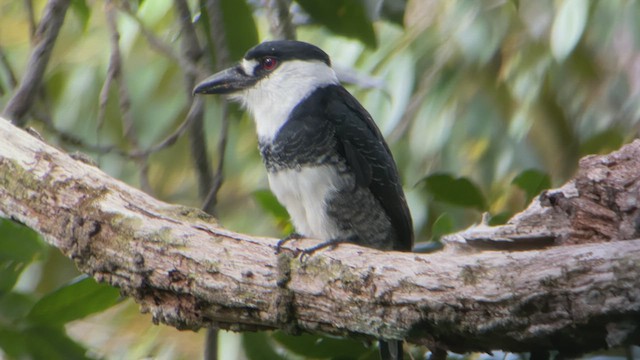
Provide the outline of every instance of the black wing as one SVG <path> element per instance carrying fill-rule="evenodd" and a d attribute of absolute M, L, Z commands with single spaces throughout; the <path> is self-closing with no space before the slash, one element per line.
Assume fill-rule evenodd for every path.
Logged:
<path fill-rule="evenodd" d="M 400 181 L 397 167 L 388 146 L 369 113 L 362 106 L 348 91 L 341 86 L 336 85 L 325 88 L 327 117 L 334 123 L 339 146 L 349 165 L 355 173 L 358 185 L 368 187 L 381 204 L 390 219 L 398 237 L 398 242 L 393 245 L 394 250 L 411 251 L 413 246 L 414 237 L 411 217 Z"/>

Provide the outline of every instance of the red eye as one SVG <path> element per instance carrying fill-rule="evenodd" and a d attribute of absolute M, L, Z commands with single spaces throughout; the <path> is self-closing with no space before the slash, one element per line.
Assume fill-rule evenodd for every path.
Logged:
<path fill-rule="evenodd" d="M 266 57 L 262 59 L 261 64 L 262 68 L 267 71 L 271 71 L 275 69 L 277 67 L 278 63 L 277 59 L 276 59 L 272 57 Z"/>

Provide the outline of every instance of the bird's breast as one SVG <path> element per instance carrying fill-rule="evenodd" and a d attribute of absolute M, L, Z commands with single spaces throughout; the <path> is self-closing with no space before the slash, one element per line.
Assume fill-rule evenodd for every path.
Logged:
<path fill-rule="evenodd" d="M 334 238 L 340 235 L 334 221 L 328 215 L 326 209 L 326 200 L 337 191 L 353 184 L 353 177 L 339 171 L 337 167 L 330 165 L 320 165 L 318 166 L 302 166 L 297 168 L 283 169 L 276 171 L 269 171 L 268 178 L 271 189 L 281 204 L 285 206 L 290 215 L 297 232 L 305 236 L 326 240 Z"/>

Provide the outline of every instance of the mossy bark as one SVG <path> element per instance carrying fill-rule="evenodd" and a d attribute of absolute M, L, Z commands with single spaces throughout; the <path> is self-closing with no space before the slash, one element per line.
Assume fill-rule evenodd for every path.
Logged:
<path fill-rule="evenodd" d="M 559 205 L 546 204 L 543 197 L 504 227 L 492 228 L 484 226 L 449 236 L 446 250 L 432 254 L 385 252 L 344 244 L 301 259 L 295 250 L 316 244 L 308 239 L 289 242 L 281 254 L 275 254 L 276 240 L 239 234 L 219 227 L 214 219 L 198 210 L 163 203 L 111 177 L 94 166 L 78 161 L 0 118 L 0 215 L 23 223 L 44 235 L 45 239 L 75 261 L 80 270 L 120 288 L 123 294 L 135 298 L 143 311 L 152 313 L 155 320 L 180 328 L 217 327 L 240 331 L 280 328 L 294 333 L 305 331 L 369 338 L 401 339 L 460 352 L 500 349 L 509 351 L 558 350 L 568 354 L 638 341 L 640 314 L 640 242 L 637 238 L 637 181 L 640 140 L 607 157 L 591 157 L 582 161 L 580 173 L 594 181 L 584 183 L 578 178 L 561 189 L 546 193 L 546 197 L 559 192 L 572 201 L 572 212 Z M 637 168 L 592 172 L 591 163 L 598 168 L 625 158 Z M 606 211 L 588 211 L 586 201 L 602 204 L 617 204 Z M 586 232 L 575 224 L 590 224 L 603 230 Z M 596 185 L 605 192 L 595 198 L 588 189 Z M 622 172 L 635 181 L 621 179 Z M 588 194 L 589 200 L 578 200 Z"/>

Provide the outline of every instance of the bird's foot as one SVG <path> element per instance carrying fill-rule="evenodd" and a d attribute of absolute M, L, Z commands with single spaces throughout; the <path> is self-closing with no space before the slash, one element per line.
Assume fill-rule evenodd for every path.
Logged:
<path fill-rule="evenodd" d="M 355 243 L 358 237 L 354 235 L 354 236 L 335 238 L 325 241 L 311 247 L 302 250 L 300 257 L 303 261 L 305 257 L 309 257 L 319 250 L 329 247 L 333 248 L 341 243 Z"/>
<path fill-rule="evenodd" d="M 291 233 L 277 242 L 276 247 L 275 254 L 279 254 L 281 251 L 284 244 L 292 240 L 296 240 L 304 238 L 304 236 L 298 233 L 294 232 Z"/>

